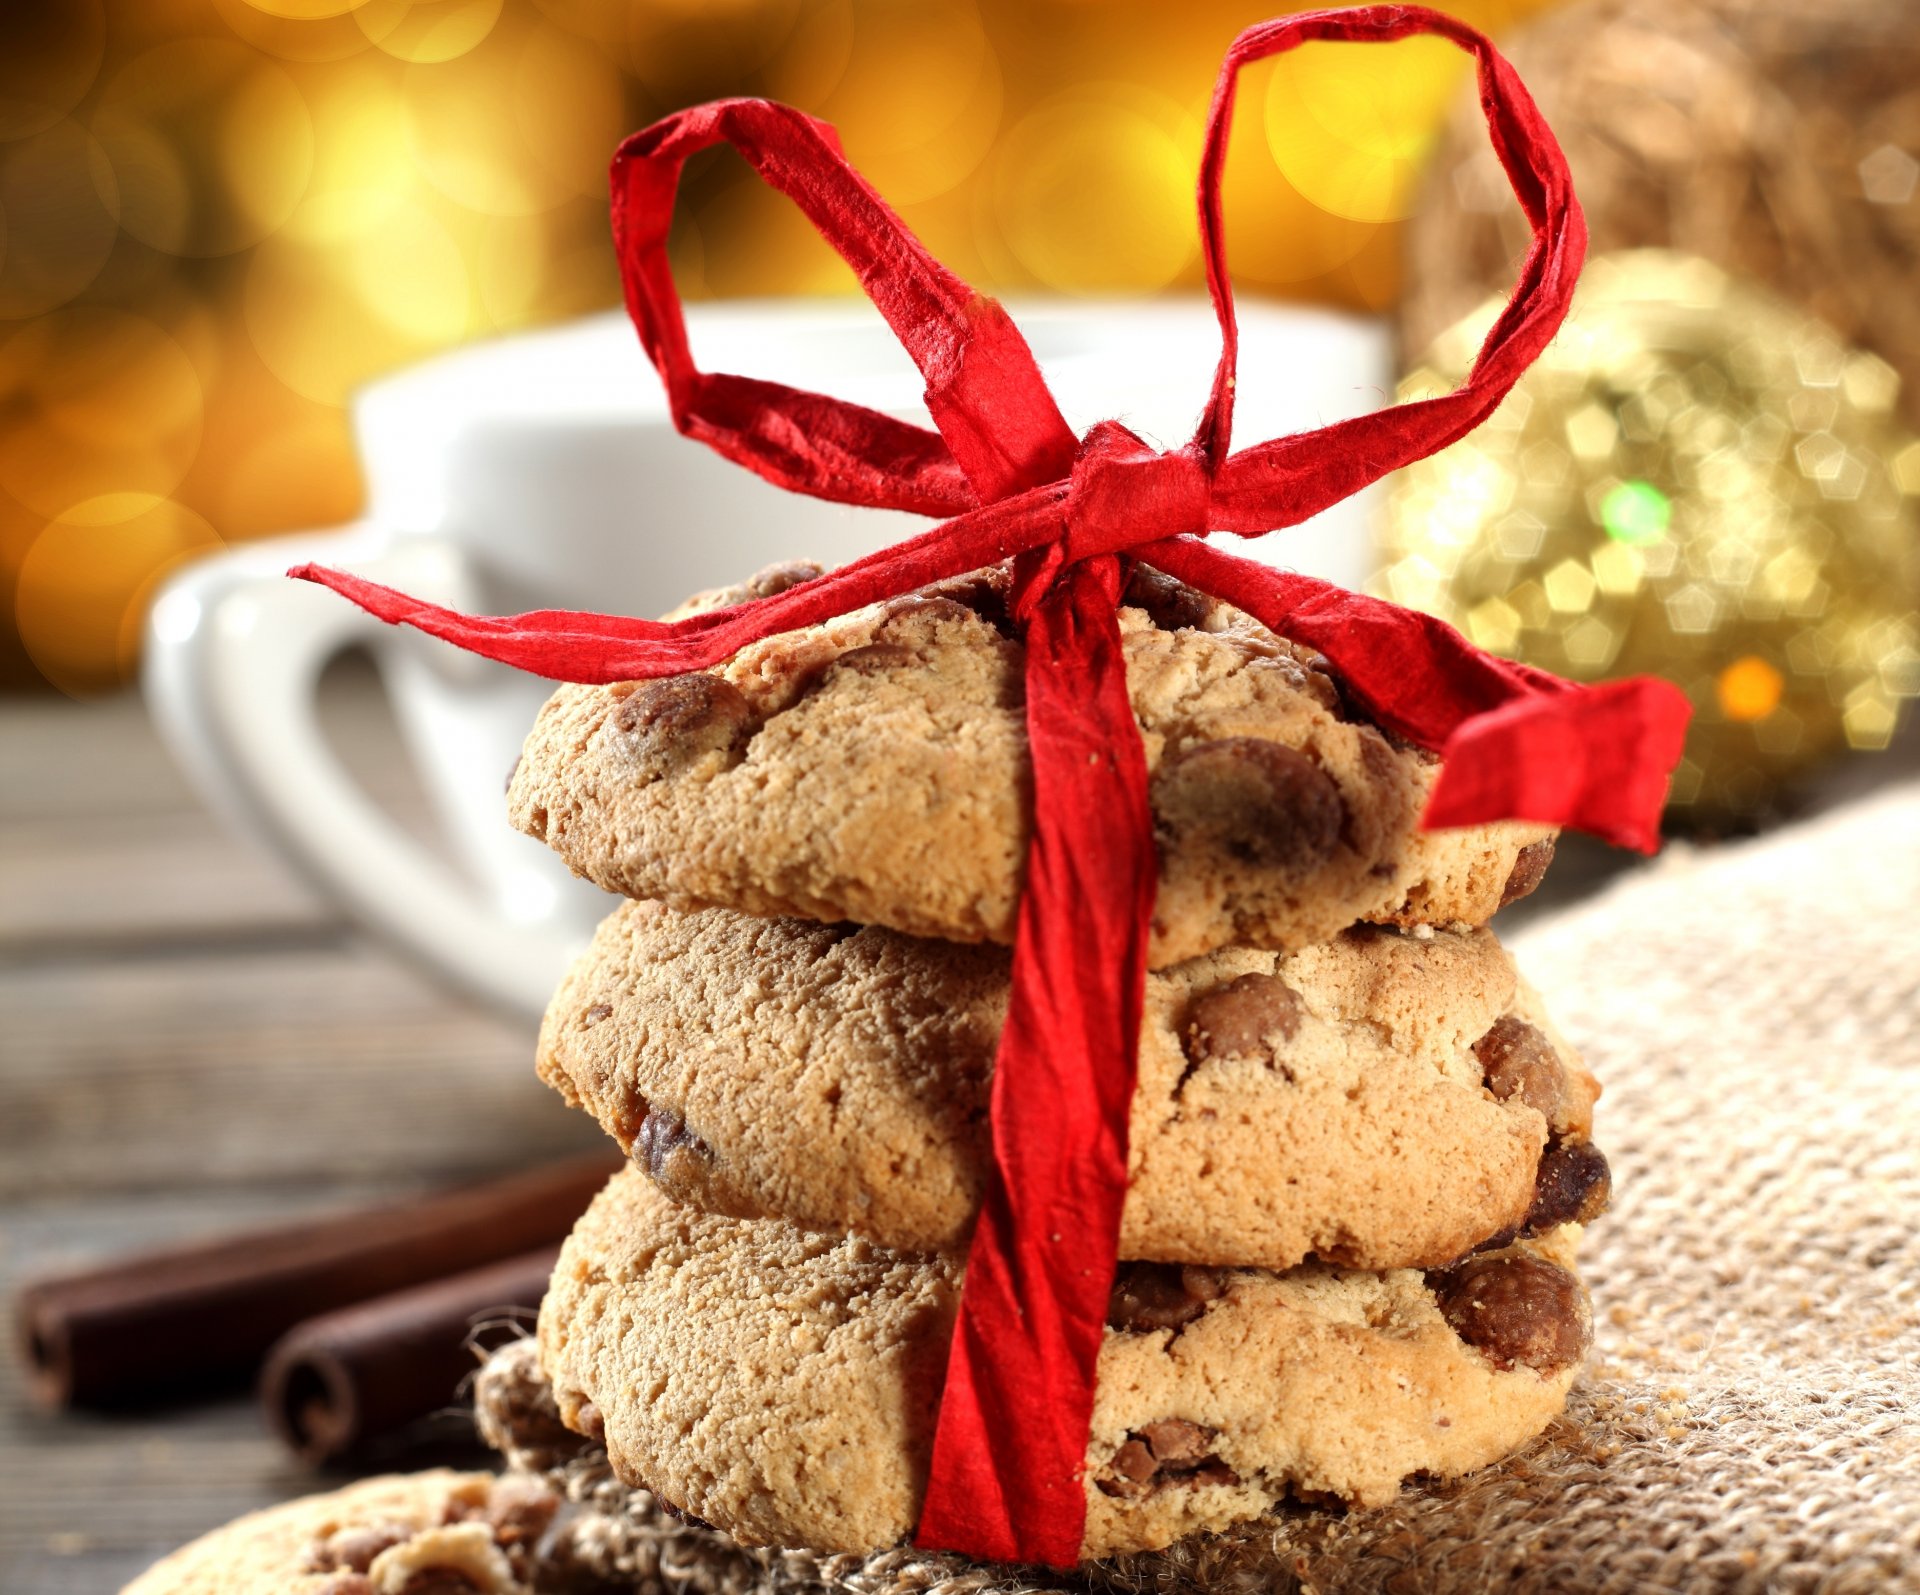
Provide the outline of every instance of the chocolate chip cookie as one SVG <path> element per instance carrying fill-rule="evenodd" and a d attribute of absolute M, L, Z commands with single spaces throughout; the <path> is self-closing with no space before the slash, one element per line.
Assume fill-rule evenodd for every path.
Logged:
<path fill-rule="evenodd" d="M 956 1254 L 917 1256 L 772 1220 L 729 1220 L 670 1203 L 649 1180 L 629 1169 L 610 1182 L 565 1246 L 539 1320 L 540 1355 L 564 1421 L 599 1435 L 620 1478 L 745 1542 L 862 1552 L 908 1539 L 919 1512 L 963 1262 Z M 1187 1534 L 1256 1517 L 1289 1492 L 1370 1505 L 1388 1501 L 1411 1472 L 1448 1477 L 1487 1463 L 1535 1436 L 1561 1407 L 1589 1342 L 1587 1299 L 1570 1266 L 1575 1230 L 1563 1229 L 1432 1272 L 1346 1270 L 1316 1263 L 1284 1272 L 1123 1264 L 1115 1284 L 1087 1453 L 1085 1559 L 1163 1546 Z"/>
<path fill-rule="evenodd" d="M 722 668 L 646 682 L 561 687 L 539 714 L 509 788 L 512 822 L 555 847 L 576 872 L 622 895 L 835 922 L 848 919 L 960 942 L 1011 942 L 1025 865 L 1032 795 L 1024 713 L 1024 647 L 1006 617 L 1006 574 L 993 569 L 749 646 Z M 1439 767 L 1433 756 L 1395 741 L 1357 715 L 1325 661 L 1224 605 L 1138 567 L 1118 616 L 1130 691 L 1145 749 L 1160 866 L 1149 959 L 1160 968 L 1228 944 L 1298 949 L 1364 918 L 1398 923 L 1477 924 L 1539 879 L 1553 832 L 1517 821 L 1432 834 L 1416 828 Z M 708 596 L 694 608 L 792 584 L 807 567 L 781 567 L 736 592 Z"/>
<path fill-rule="evenodd" d="M 559 1592 L 566 1581 L 544 1576 L 564 1513 L 563 1497 L 547 1483 L 529 1476 L 435 1471 L 367 1479 L 330 1494 L 307 1497 L 240 1518 L 164 1558 L 125 1589 L 122 1595 L 529 1595 L 533 1588 Z"/>
<path fill-rule="evenodd" d="M 1490 931 L 1408 933 L 1365 928 L 1291 954 L 1229 947 L 1148 975 L 1120 1246 L 1126 1257 L 1285 1269 L 1310 1257 L 1354 1267 L 1439 1266 L 1500 1233 L 1517 1234 L 1543 1199 L 1554 1223 L 1592 1217 L 1605 1198 L 1605 1160 L 1587 1143 L 1597 1085 L 1546 1025 Z M 590 1110 L 670 1198 L 733 1217 L 782 1217 L 809 1228 L 854 1232 L 907 1251 L 964 1246 L 987 1174 L 987 1093 L 1010 980 L 1007 950 L 918 940 L 888 930 L 628 903 L 607 919 L 550 1004 L 537 1052 L 542 1076 Z"/>

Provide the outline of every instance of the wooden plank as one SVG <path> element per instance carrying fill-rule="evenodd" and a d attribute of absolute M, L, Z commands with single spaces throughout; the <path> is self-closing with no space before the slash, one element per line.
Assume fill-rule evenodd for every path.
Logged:
<path fill-rule="evenodd" d="M 10 1337 L 0 1356 L 0 1590 L 66 1595 L 112 1591 L 176 1545 L 248 1511 L 341 1482 L 300 1468 L 268 1433 L 254 1403 L 243 1394 L 201 1406 L 131 1413 L 46 1415 L 28 1406 Z M 43 1268 L 71 1264 L 119 1251 L 394 1196 L 418 1182 L 386 1179 L 334 1188 L 221 1190 L 15 1204 L 0 1218 L 0 1296 L 10 1300 L 18 1280 Z"/>
<path fill-rule="evenodd" d="M 0 954 L 82 953 L 131 945 L 264 937 L 338 937 L 346 928 L 344 919 L 255 844 L 227 833 L 207 814 L 130 815 L 103 826 L 99 818 L 23 819 L 0 825 Z"/>
<path fill-rule="evenodd" d="M 252 1181 L 286 1183 L 403 1172 L 448 1175 L 504 1168 L 594 1143 L 599 1131 L 534 1079 L 531 1027 L 500 1019 L 441 993 L 385 951 L 358 942 L 341 946 L 89 962 L 16 960 L 0 969 L 0 1195 L 180 1187 Z"/>
<path fill-rule="evenodd" d="M 0 824 L 21 820 L 108 818 L 121 815 L 205 814 L 205 806 L 160 739 L 137 692 L 130 690 L 82 702 L 54 697 L 9 699 L 0 708 Z M 418 783 L 373 666 L 361 656 L 344 656 L 324 673 L 318 696 L 318 716 L 328 738 L 356 778 L 382 803 L 422 811 Z"/>

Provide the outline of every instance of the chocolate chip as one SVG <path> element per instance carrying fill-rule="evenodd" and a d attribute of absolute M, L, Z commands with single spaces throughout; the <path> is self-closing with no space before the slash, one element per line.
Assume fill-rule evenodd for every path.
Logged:
<path fill-rule="evenodd" d="M 574 1417 L 574 1428 L 577 1434 L 595 1443 L 604 1443 L 605 1437 L 604 1419 L 596 1405 L 589 1400 L 578 1405 Z"/>
<path fill-rule="evenodd" d="M 561 1499 L 554 1491 L 531 1479 L 503 1477 L 489 1488 L 484 1515 L 496 1542 L 504 1547 L 534 1543 L 544 1534 L 561 1506 Z"/>
<path fill-rule="evenodd" d="M 1108 1464 L 1108 1474 L 1095 1482 L 1109 1496 L 1138 1499 L 1170 1483 L 1199 1484 L 1238 1484 L 1238 1475 L 1220 1459 L 1213 1449 L 1217 1431 L 1183 1418 L 1170 1418 L 1153 1421 L 1130 1433 Z"/>
<path fill-rule="evenodd" d="M 612 1015 L 613 1010 L 611 1004 L 600 1002 L 590 1006 L 585 1010 L 582 1020 L 582 1027 L 589 1029 L 594 1028 Z"/>
<path fill-rule="evenodd" d="M 773 564 L 754 574 L 740 587 L 741 599 L 769 597 L 786 591 L 822 574 L 824 567 L 812 560 L 796 560 Z"/>
<path fill-rule="evenodd" d="M 1145 1425 L 1137 1432 L 1153 1454 L 1155 1461 L 1164 1468 L 1197 1465 L 1210 1451 L 1215 1432 L 1188 1420 L 1174 1418 L 1159 1420 Z"/>
<path fill-rule="evenodd" d="M 990 568 L 929 585 L 924 591 L 925 596 L 948 599 L 961 605 L 1005 635 L 1012 635 L 1014 631 L 1008 600 L 1010 579 L 1006 566 Z"/>
<path fill-rule="evenodd" d="M 737 688 L 715 675 L 696 673 L 643 682 L 628 694 L 613 717 L 616 730 L 631 739 L 631 753 L 642 775 L 657 780 L 687 768 L 705 754 L 717 752 L 730 757 L 743 746 L 752 733 L 753 713 L 745 697 Z"/>
<path fill-rule="evenodd" d="M 1159 570 L 1137 563 L 1132 566 L 1121 602 L 1144 612 L 1158 629 L 1165 631 L 1184 629 L 1203 629 L 1214 608 L 1214 600 Z"/>
<path fill-rule="evenodd" d="M 1112 1470 L 1130 1484 L 1146 1485 L 1157 1471 L 1158 1464 L 1144 1441 L 1139 1439 L 1129 1439 L 1116 1452 L 1110 1464 Z"/>
<path fill-rule="evenodd" d="M 1443 1317 L 1465 1343 L 1478 1349 L 1500 1370 L 1523 1365 L 1543 1374 L 1553 1374 L 1577 1362 L 1585 1352 L 1587 1337 L 1578 1282 L 1564 1268 L 1523 1253 L 1472 1259 L 1428 1278 Z"/>
<path fill-rule="evenodd" d="M 844 672 L 862 676 L 879 675 L 914 664 L 919 657 L 914 650 L 899 644 L 880 642 L 851 649 L 835 657 L 827 667 L 830 672 Z"/>
<path fill-rule="evenodd" d="M 1502 907 L 1529 895 L 1538 887 L 1554 857 L 1556 839 L 1549 837 L 1527 845 L 1519 852 L 1503 889 L 1501 903 Z"/>
<path fill-rule="evenodd" d="M 1276 1067 L 1281 1046 L 1295 1037 L 1305 1008 L 1298 994 L 1276 976 L 1251 972 L 1197 998 L 1190 1010 L 1182 1045 L 1187 1057 L 1194 1065 L 1231 1058 L 1253 1059 Z"/>
<path fill-rule="evenodd" d="M 1330 663 L 1323 655 L 1313 654 L 1306 662 L 1304 688 L 1326 709 L 1337 718 L 1344 721 L 1354 718 L 1339 680 Z"/>
<path fill-rule="evenodd" d="M 969 621 L 979 618 L 974 609 L 960 599 L 930 590 L 925 592 L 911 593 L 889 601 L 883 606 L 880 630 L 884 630 L 892 622 L 908 619 L 949 620 Z"/>
<path fill-rule="evenodd" d="M 1532 1202 L 1524 1222 L 1524 1233 L 1538 1233 L 1568 1222 L 1589 1223 L 1607 1209 L 1611 1194 L 1611 1173 L 1606 1157 L 1591 1141 L 1550 1138 L 1538 1165 Z"/>
<path fill-rule="evenodd" d="M 1483 1069 L 1486 1087 L 1498 1101 L 1516 1100 L 1539 1111 L 1554 1131 L 1561 1133 L 1577 1128 L 1566 1068 L 1547 1036 L 1537 1026 L 1509 1013 L 1501 1017 L 1472 1047 Z"/>
<path fill-rule="evenodd" d="M 714 1525 L 702 1518 L 680 1507 L 655 1492 L 655 1502 L 662 1512 L 671 1519 L 685 1526 L 705 1530 L 714 1530 Z"/>
<path fill-rule="evenodd" d="M 452 1567 L 432 1567 L 421 1569 L 410 1576 L 400 1588 L 399 1595 L 477 1595 L 483 1588 L 463 1571 Z"/>
<path fill-rule="evenodd" d="M 381 1553 L 412 1538 L 412 1530 L 401 1524 L 388 1523 L 341 1528 L 319 1544 L 309 1558 L 310 1566 L 316 1571 L 344 1570 L 364 1574 Z"/>
<path fill-rule="evenodd" d="M 713 1160 L 712 1149 L 688 1128 L 683 1118 L 669 1110 L 649 1106 L 640 1124 L 633 1155 L 633 1160 L 668 1197 L 677 1202 L 699 1205 L 705 1194 Z"/>
<path fill-rule="evenodd" d="M 1259 738 L 1230 737 L 1192 743 L 1162 761 L 1152 778 L 1151 795 L 1162 854 L 1190 851 L 1211 856 L 1230 869 L 1254 869 L 1301 876 L 1326 860 L 1339 844 L 1346 815 L 1335 781 L 1307 756 L 1283 744 Z"/>
<path fill-rule="evenodd" d="M 1138 1332 L 1180 1328 L 1200 1317 L 1208 1304 L 1225 1294 L 1226 1282 L 1224 1271 L 1200 1266 L 1142 1262 L 1121 1262 L 1110 1295 L 1107 1322 L 1114 1330 Z"/>

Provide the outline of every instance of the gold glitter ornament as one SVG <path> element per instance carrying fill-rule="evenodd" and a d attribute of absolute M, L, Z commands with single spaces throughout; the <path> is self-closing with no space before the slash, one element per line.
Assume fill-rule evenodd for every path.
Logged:
<path fill-rule="evenodd" d="M 1548 11 L 1501 43 L 1565 150 L 1597 253 L 1655 247 L 1695 253 L 1821 317 L 1849 342 L 1877 353 L 1903 375 L 1906 425 L 1920 423 L 1920 91 L 1920 7 L 1912 0 L 1574 0 Z M 1477 98 L 1462 93 L 1440 141 L 1407 236 L 1407 289 L 1398 311 L 1404 348 L 1410 356 L 1513 277 L 1529 233 L 1486 136 Z"/>
<path fill-rule="evenodd" d="M 1750 818 L 1768 809 L 1787 780 L 1838 749 L 1885 747 L 1902 701 L 1920 692 L 1920 449 L 1894 418 L 1900 379 L 1878 356 L 1846 346 L 1830 328 L 1694 256 L 1631 250 L 1591 262 L 1565 329 L 1486 424 L 1469 439 L 1401 472 L 1392 496 L 1377 592 L 1448 619 L 1482 647 L 1583 681 L 1651 671 L 1686 690 L 1696 713 L 1672 802 L 1697 824 Z M 1450 390 L 1464 378 L 1503 299 L 1496 297 L 1440 337 L 1400 388 L 1402 400 Z"/>

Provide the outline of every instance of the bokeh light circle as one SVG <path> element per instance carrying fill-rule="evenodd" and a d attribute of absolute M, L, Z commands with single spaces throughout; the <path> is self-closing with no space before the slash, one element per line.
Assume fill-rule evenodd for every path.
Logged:
<path fill-rule="evenodd" d="M 145 613 L 157 583 L 181 561 L 222 546 L 208 521 L 170 498 L 151 493 L 119 492 L 82 500 L 48 521 L 27 549 L 15 579 L 15 622 L 28 656 L 49 682 L 70 693 L 83 694 L 112 686 L 129 674 L 137 660 Z"/>
<path fill-rule="evenodd" d="M 284 224 L 305 191 L 314 160 L 314 130 L 306 103 L 288 72 L 235 41 L 193 36 L 157 46 L 128 62 L 107 82 L 89 124 L 114 167 L 122 197 L 121 224 L 138 239 L 168 253 L 216 257 L 244 249 Z M 204 151 L 213 158 L 189 162 L 167 157 L 175 150 Z"/>
<path fill-rule="evenodd" d="M 418 170 L 436 189 L 467 209 L 491 216 L 532 216 L 579 195 L 605 196 L 607 163 L 614 147 L 629 129 L 622 83 L 616 69 L 591 49 L 543 25 L 501 25 L 451 73 L 437 65 L 407 67 L 402 87 L 411 157 Z"/>
<path fill-rule="evenodd" d="M 348 250 L 349 272 L 362 303 L 387 327 L 426 348 L 454 342 L 473 327 L 471 286 L 464 256 L 451 232 L 426 210 L 409 206 L 396 211 L 381 228 L 356 238 Z"/>
<path fill-rule="evenodd" d="M 344 16 L 356 9 L 362 0 L 240 0 L 249 8 L 273 17 L 292 21 L 307 22 Z"/>
<path fill-rule="evenodd" d="M 517 218 L 485 218 L 468 253 L 479 311 L 488 325 L 498 330 L 524 324 L 538 315 L 547 279 L 547 236 L 542 229 L 529 226 Z"/>
<path fill-rule="evenodd" d="M 301 63 L 327 63 L 374 50 L 372 42 L 353 19 L 351 2 L 326 15 L 309 18 L 288 16 L 259 9 L 249 0 L 214 0 L 214 5 L 226 27 L 245 43 L 281 59 Z"/>
<path fill-rule="evenodd" d="M 113 447 L 198 426 L 203 406 L 199 372 L 181 344 L 150 319 L 103 306 L 77 306 L 36 318 L 0 342 L 0 363 L 8 371 L 4 392 L 29 402 L 39 417 L 75 437 Z"/>
<path fill-rule="evenodd" d="M 79 124 L 69 119 L 26 138 L 0 145 L 0 209 L 7 217 L 6 271 L 0 278 L 0 320 L 24 320 L 71 301 L 96 279 L 111 253 L 118 233 L 119 192 L 114 173 L 97 141 Z"/>
<path fill-rule="evenodd" d="M 363 32 L 382 52 L 417 65 L 451 61 L 480 45 L 500 18 L 503 0 L 362 0 L 351 13 Z"/>
<path fill-rule="evenodd" d="M 771 97 L 805 107 L 824 106 L 844 80 L 852 61 L 855 32 L 855 9 L 853 0 L 810 0 L 776 59 L 769 64 L 769 92 Z"/>
<path fill-rule="evenodd" d="M 1692 700 L 1694 716 L 1673 802 L 1714 823 L 1763 813 L 1784 783 L 1836 750 L 1884 746 L 1904 700 L 1920 695 L 1920 508 L 1893 466 L 1911 442 L 1892 417 L 1893 394 L 1873 355 L 1847 348 L 1825 324 L 1700 259 L 1656 250 L 1603 255 L 1589 262 L 1567 324 L 1475 434 L 1396 475 L 1379 590 L 1461 626 L 1477 644 L 1579 680 L 1652 672 L 1674 681 Z M 1466 376 L 1503 297 L 1449 330 L 1402 385 L 1403 399 L 1449 390 Z"/>
<path fill-rule="evenodd" d="M 1200 126 L 1170 101 L 1144 90 L 1116 84 L 1079 86 L 1054 96 L 1016 124 L 995 148 L 992 173 L 993 213 L 1001 238 L 1025 271 L 1049 288 L 1078 293 L 1158 289 L 1176 280 L 1198 253 L 1191 192 L 1201 137 Z"/>
<path fill-rule="evenodd" d="M 6 396 L 27 409 L 31 418 L 0 433 L 0 486 L 17 502 L 41 516 L 56 515 L 72 503 L 123 489 L 167 495 L 180 483 L 196 456 L 202 433 L 204 405 L 201 378 L 185 349 L 161 327 L 142 317 L 103 307 L 77 306 L 34 319 L 0 345 L 0 366 L 7 370 Z"/>
<path fill-rule="evenodd" d="M 61 4 L 15 2 L 6 8 L 6 41 L 0 49 L 0 140 L 17 140 L 51 128 L 73 110 L 94 83 L 105 55 L 106 23 L 103 0 L 61 0 Z"/>
<path fill-rule="evenodd" d="M 313 244 L 334 244 L 376 227 L 406 199 L 419 182 L 410 155 L 405 105 L 390 68 L 376 56 L 370 60 L 342 63 L 309 87 L 306 98 L 315 127 L 316 155 L 305 193 L 282 230 L 282 235 Z"/>
<path fill-rule="evenodd" d="M 1425 157 L 1436 139 L 1450 99 L 1470 67 L 1467 57 L 1451 44 L 1435 38 L 1411 38 L 1384 45 L 1314 41 L 1275 60 L 1264 103 L 1266 136 L 1273 158 L 1287 178 L 1310 202 L 1336 215 L 1366 222 L 1396 221 L 1411 213 Z"/>
<path fill-rule="evenodd" d="M 363 488 L 355 458 L 347 412 L 334 407 L 304 406 L 295 418 L 281 421 L 238 451 L 223 471 L 218 504 L 222 524 L 234 534 L 289 530 L 301 526 L 338 524 L 352 518 L 362 508 Z"/>
<path fill-rule="evenodd" d="M 107 126 L 107 140 L 100 145 L 106 160 L 110 162 L 121 201 L 119 211 L 120 226 L 133 237 L 166 255 L 188 255 L 195 208 L 194 180 L 188 169 L 187 151 L 172 138 L 145 123 L 122 120 Z"/>
<path fill-rule="evenodd" d="M 541 28 L 528 34 L 514 66 L 511 84 L 512 127 L 525 151 L 567 192 L 604 202 L 607 190 L 607 168 L 614 149 L 631 128 L 622 76 L 603 54 L 553 29 Z"/>
<path fill-rule="evenodd" d="M 549 20 L 570 33 L 603 46 L 619 44 L 626 37 L 630 0 L 534 0 L 537 7 Z"/>
<path fill-rule="evenodd" d="M 1002 70 L 971 0 L 941 0 L 913 7 L 875 8 L 857 14 L 848 63 L 820 113 L 837 126 L 847 151 L 866 178 L 895 205 L 912 205 L 948 192 L 977 169 L 991 149 L 1003 116 Z"/>
<path fill-rule="evenodd" d="M 365 380 L 460 338 L 475 326 L 472 285 L 460 248 L 445 226 L 412 202 L 402 201 L 384 214 L 379 224 L 331 247 L 312 247 L 283 234 L 262 243 L 249 264 L 243 299 L 246 324 L 257 353 L 269 370 L 296 393 L 325 404 L 341 404 Z M 327 317 L 313 315 L 316 303 L 330 306 Z"/>
<path fill-rule="evenodd" d="M 684 239 L 695 228 L 701 241 L 702 268 L 697 290 L 718 297 L 748 297 L 784 294 L 802 295 L 848 293 L 856 289 L 851 272 L 823 241 L 791 201 L 750 175 L 742 165 L 733 178 L 675 230 Z"/>
<path fill-rule="evenodd" d="M 1231 136 L 1221 185 L 1222 205 L 1232 273 L 1238 283 L 1286 285 L 1317 277 L 1352 261 L 1378 229 L 1378 224 L 1334 214 L 1310 200 L 1280 171 L 1261 128 L 1253 117 L 1241 117 Z M 1242 93 L 1253 100 L 1260 91 L 1258 78 L 1248 81 Z M 1265 73 L 1265 62 L 1250 70 Z"/>
<path fill-rule="evenodd" d="M 755 86 L 755 78 L 779 58 L 798 19 L 803 0 L 650 0 L 649 4 L 628 6 L 623 54 L 629 69 L 662 106 L 683 105 L 746 91 Z"/>

